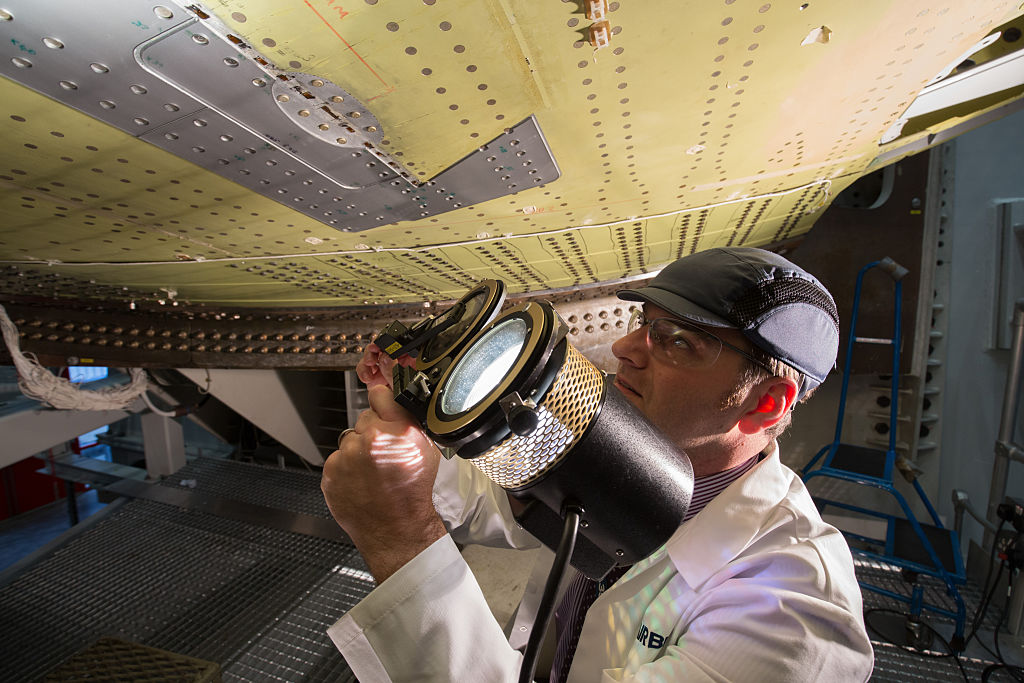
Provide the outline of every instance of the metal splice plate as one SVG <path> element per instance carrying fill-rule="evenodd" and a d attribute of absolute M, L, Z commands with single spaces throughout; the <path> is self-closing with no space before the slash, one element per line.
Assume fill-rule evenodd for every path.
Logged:
<path fill-rule="evenodd" d="M 478 149 L 422 185 L 380 146 L 387 144 L 385 124 L 341 86 L 315 75 L 282 71 L 232 32 L 211 13 L 191 4 L 188 8 L 98 0 L 86 12 L 58 11 L 28 0 L 11 0 L 4 8 L 14 17 L 2 25 L 9 58 L 0 61 L 1 74 L 339 230 L 356 231 L 435 215 L 548 183 L 559 177 L 559 170 L 533 116 Z"/>

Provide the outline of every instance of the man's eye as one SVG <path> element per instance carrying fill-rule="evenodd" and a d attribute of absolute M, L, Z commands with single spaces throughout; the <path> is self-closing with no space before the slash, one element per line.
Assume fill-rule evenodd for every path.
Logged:
<path fill-rule="evenodd" d="M 670 336 L 669 341 L 674 348 L 681 349 L 685 349 L 692 348 L 692 342 L 685 333 L 677 333 Z"/>

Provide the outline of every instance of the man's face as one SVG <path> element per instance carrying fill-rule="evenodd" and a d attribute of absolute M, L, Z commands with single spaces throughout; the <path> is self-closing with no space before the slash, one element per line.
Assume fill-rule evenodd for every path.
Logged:
<path fill-rule="evenodd" d="M 711 459 L 729 450 L 729 434 L 747 407 L 726 404 L 735 387 L 746 362 L 740 355 L 724 348 L 713 365 L 703 368 L 679 367 L 655 351 L 648 339 L 648 327 L 644 326 L 615 342 L 611 349 L 619 362 L 615 385 L 623 395 L 641 410 L 653 423 L 691 456 L 697 471 L 701 469 L 699 460 L 704 452 Z M 737 330 L 708 328 L 718 337 L 741 348 L 749 348 L 749 344 Z M 674 316 L 652 304 L 644 304 L 646 320 Z"/>

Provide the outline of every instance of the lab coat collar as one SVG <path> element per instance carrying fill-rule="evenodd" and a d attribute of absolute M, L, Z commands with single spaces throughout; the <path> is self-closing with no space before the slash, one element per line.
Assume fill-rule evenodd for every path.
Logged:
<path fill-rule="evenodd" d="M 677 571 L 692 588 L 697 589 L 715 573 L 741 553 L 757 535 L 764 523 L 767 514 L 785 498 L 795 475 L 781 464 L 777 442 L 773 442 L 767 456 L 710 502 L 699 514 L 681 526 L 666 544 L 665 548 Z M 743 505 L 735 504 L 742 499 Z"/>

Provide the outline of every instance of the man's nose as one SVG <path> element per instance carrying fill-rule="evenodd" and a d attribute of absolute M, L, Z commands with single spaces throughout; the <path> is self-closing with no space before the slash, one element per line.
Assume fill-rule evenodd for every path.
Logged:
<path fill-rule="evenodd" d="M 619 361 L 627 361 L 638 367 L 645 366 L 648 358 L 649 350 L 647 331 L 647 327 L 643 326 L 627 334 L 612 344 L 612 353 Z"/>

